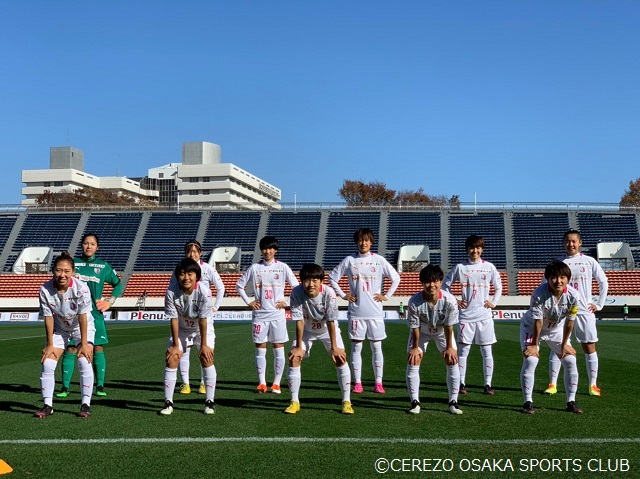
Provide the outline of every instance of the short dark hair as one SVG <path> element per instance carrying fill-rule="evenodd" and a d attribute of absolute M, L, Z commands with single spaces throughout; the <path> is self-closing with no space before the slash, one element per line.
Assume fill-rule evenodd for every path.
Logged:
<path fill-rule="evenodd" d="M 481 236 L 473 234 L 473 235 L 468 236 L 465 241 L 465 250 L 468 250 L 469 248 L 476 247 L 480 247 L 484 249 L 485 245 L 485 241 L 483 236 Z"/>
<path fill-rule="evenodd" d="M 93 233 L 85 233 L 82 237 L 80 243 L 81 244 L 83 244 L 87 238 L 93 236 L 95 239 L 98 246 L 99 248 L 99 238 L 97 234 Z"/>
<path fill-rule="evenodd" d="M 181 260 L 176 267 L 174 273 L 177 279 L 180 273 L 181 272 L 188 273 L 195 272 L 198 282 L 201 278 L 201 269 L 199 264 L 194 260 L 190 258 L 186 257 Z"/>
<path fill-rule="evenodd" d="M 559 277 L 564 276 L 571 280 L 571 269 L 567 264 L 559 260 L 555 260 L 546 266 L 544 276 L 547 281 L 552 277 Z"/>
<path fill-rule="evenodd" d="M 200 242 L 194 239 L 190 241 L 185 244 L 184 249 L 185 254 L 189 253 L 192 247 L 196 248 L 198 252 L 202 252 L 202 247 Z"/>
<path fill-rule="evenodd" d="M 72 267 L 72 269 L 75 269 L 75 263 L 73 257 L 66 251 L 62 251 L 58 256 L 54 258 L 52 265 L 52 271 L 57 267 L 58 263 L 65 262 L 65 261 L 70 263 Z"/>
<path fill-rule="evenodd" d="M 325 276 L 325 272 L 322 266 L 312 263 L 302 265 L 300 272 L 300 277 L 301 281 L 307 280 L 316 279 L 324 280 Z"/>
<path fill-rule="evenodd" d="M 279 248 L 279 242 L 275 236 L 265 236 L 260 240 L 259 245 L 260 250 L 271 249 L 273 249 L 277 251 Z"/>
<path fill-rule="evenodd" d="M 368 228 L 359 228 L 354 232 L 353 239 L 356 244 L 363 238 L 366 238 L 370 240 L 372 244 L 375 242 L 375 238 L 374 234 L 372 230 Z"/>
<path fill-rule="evenodd" d="M 564 233 L 563 239 L 563 243 L 564 243 L 569 235 L 577 235 L 579 240 L 581 240 L 581 234 L 578 230 L 574 229 L 570 229 Z"/>
<path fill-rule="evenodd" d="M 419 277 L 421 284 L 437 281 L 442 281 L 444 278 L 444 273 L 440 266 L 432 264 L 429 264 L 420 270 Z"/>

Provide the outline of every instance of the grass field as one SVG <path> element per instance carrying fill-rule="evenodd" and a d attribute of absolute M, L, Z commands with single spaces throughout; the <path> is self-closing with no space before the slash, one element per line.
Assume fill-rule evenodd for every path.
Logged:
<path fill-rule="evenodd" d="M 44 337 L 43 325 L 0 324 L 0 457 L 15 469 L 8 477 L 218 477 L 350 477 L 502 477 L 506 478 L 585 477 L 640 477 L 640 422 L 638 415 L 640 360 L 640 324 L 632 322 L 599 324 L 599 343 L 601 399 L 588 396 L 583 353 L 577 354 L 581 381 L 577 402 L 586 412 L 581 416 L 565 413 L 564 387 L 554 396 L 534 395 L 537 414 L 529 417 L 520 413 L 523 400 L 519 385 L 520 357 L 517 322 L 497 324 L 498 343 L 494 347 L 496 396 L 481 395 L 481 360 L 478 348 L 471 349 L 467 379 L 471 394 L 461 397 L 462 416 L 449 415 L 443 362 L 432 346 L 422 365 L 422 412 L 419 416 L 407 415 L 408 401 L 405 380 L 407 325 L 390 322 L 387 327 L 389 338 L 384 342 L 386 396 L 373 395 L 369 348 L 364 348 L 365 394 L 353 397 L 354 416 L 340 415 L 340 399 L 335 370 L 320 345 L 302 365 L 301 412 L 293 417 L 281 413 L 290 400 L 286 387 L 281 396 L 254 394 L 255 376 L 249 324 L 216 324 L 217 410 L 215 416 L 203 415 L 204 398 L 195 391 L 187 397 L 176 394 L 173 415 L 167 418 L 157 414 L 163 403 L 164 352 L 169 331 L 168 323 L 109 324 L 110 344 L 106 349 L 108 364 L 107 398 L 93 397 L 91 418 L 76 418 L 79 402 L 77 381 L 73 386 L 75 392 L 66 399 L 54 399 L 54 415 L 42 421 L 31 416 L 41 405 L 39 386 L 39 357 Z M 537 372 L 537 390 L 547 387 L 546 345 Z M 192 387 L 199 373 L 194 356 L 192 360 Z M 385 475 L 374 468 L 378 465 L 392 467 Z M 430 472 L 434 467 L 451 471 Z M 271 352 L 267 361 L 272 368 Z"/>

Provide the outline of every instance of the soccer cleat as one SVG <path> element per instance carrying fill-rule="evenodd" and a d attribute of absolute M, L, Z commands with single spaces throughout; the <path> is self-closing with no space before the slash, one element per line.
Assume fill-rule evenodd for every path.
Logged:
<path fill-rule="evenodd" d="M 259 384 L 256 389 L 257 392 L 261 394 L 266 393 L 267 391 L 267 385 L 265 384 Z"/>
<path fill-rule="evenodd" d="M 378 394 L 386 394 L 386 392 L 383 387 L 382 383 L 375 383 L 373 391 Z"/>
<path fill-rule="evenodd" d="M 49 416 L 53 414 L 53 410 L 52 406 L 46 405 L 41 409 L 35 413 L 34 412 L 34 417 L 39 418 L 44 418 Z"/>
<path fill-rule="evenodd" d="M 77 415 L 82 418 L 87 418 L 89 417 L 91 413 L 90 410 L 90 406 L 86 404 L 82 404 L 80 410 Z"/>
<path fill-rule="evenodd" d="M 209 400 L 205 402 L 205 405 L 204 414 L 208 415 L 212 415 L 215 414 L 215 405 L 213 400 Z"/>
<path fill-rule="evenodd" d="M 488 384 L 484 386 L 483 394 L 493 396 L 495 393 L 494 389 Z"/>
<path fill-rule="evenodd" d="M 578 407 L 575 402 L 576 401 L 571 401 L 567 403 L 566 411 L 569 412 L 576 414 L 582 414 L 583 410 Z"/>
<path fill-rule="evenodd" d="M 342 414 L 354 414 L 354 410 L 350 401 L 343 401 L 342 406 Z"/>
<path fill-rule="evenodd" d="M 358 382 L 359 383 L 355 383 L 355 384 L 352 391 L 355 394 L 362 394 L 363 392 L 363 388 L 362 383 Z"/>
<path fill-rule="evenodd" d="M 189 384 L 187 383 L 183 383 L 180 388 L 179 394 L 187 395 L 191 393 L 191 389 Z"/>
<path fill-rule="evenodd" d="M 274 394 L 281 394 L 281 389 L 280 385 L 276 384 L 272 384 L 271 389 L 270 387 L 270 392 Z"/>
<path fill-rule="evenodd" d="M 104 390 L 104 386 L 97 386 L 96 389 L 96 394 L 97 396 L 106 397 L 107 395 L 106 391 Z"/>
<path fill-rule="evenodd" d="M 60 392 L 56 394 L 56 397 L 60 398 L 64 398 L 68 397 L 69 393 L 69 389 L 63 386 Z"/>
<path fill-rule="evenodd" d="M 284 410 L 284 413 L 289 414 L 295 414 L 300 411 L 300 403 L 295 401 L 291 401 L 289 406 Z"/>
<path fill-rule="evenodd" d="M 173 410 L 173 404 L 170 400 L 166 400 L 163 409 L 158 414 L 167 416 L 172 414 Z"/>
<path fill-rule="evenodd" d="M 198 392 L 200 394 L 206 394 L 206 387 L 204 382 L 201 382 L 199 387 Z"/>
<path fill-rule="evenodd" d="M 557 393 L 557 388 L 556 384 L 550 383 L 549 383 L 548 387 L 544 392 L 544 394 L 552 395 Z"/>
<path fill-rule="evenodd" d="M 462 395 L 466 395 L 468 392 L 464 383 L 460 383 L 459 390 L 459 394 Z"/>
<path fill-rule="evenodd" d="M 459 407 L 458 402 L 454 400 L 449 402 L 449 411 L 450 413 L 455 415 L 459 415 L 463 414 L 463 412 Z"/>
<path fill-rule="evenodd" d="M 589 389 L 589 394 L 592 396 L 601 396 L 601 392 L 599 387 L 598 386 L 594 384 L 595 385 L 591 385 Z"/>
<path fill-rule="evenodd" d="M 524 404 L 522 412 L 525 414 L 527 414 L 531 415 L 535 414 L 535 410 L 531 401 L 526 401 Z"/>
<path fill-rule="evenodd" d="M 408 413 L 413 414 L 419 414 L 421 409 L 420 403 L 419 400 L 416 399 L 411 402 L 411 407 L 408 411 Z"/>

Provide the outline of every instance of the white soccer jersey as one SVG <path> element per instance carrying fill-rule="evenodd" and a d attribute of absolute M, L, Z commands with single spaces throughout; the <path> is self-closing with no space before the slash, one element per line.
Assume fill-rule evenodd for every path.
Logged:
<path fill-rule="evenodd" d="M 467 307 L 459 309 L 459 322 L 466 323 L 482 321 L 492 318 L 491 309 L 484 307 L 484 302 L 490 298 L 490 288 L 492 284 L 495 290 L 493 297 L 490 301 L 495 305 L 497 305 L 502 293 L 502 285 L 500 276 L 495 266 L 491 263 L 482 259 L 473 263 L 467 260 L 457 265 L 449 273 L 444 280 L 442 285 L 442 289 L 451 293 L 451 286 L 456 280 L 460 281 L 462 288 L 462 300 L 467 301 Z"/>
<path fill-rule="evenodd" d="M 219 274 L 213 266 L 200 260 L 198 263 L 201 269 L 201 277 L 200 282 L 206 283 L 209 287 L 212 283 L 216 290 L 216 297 L 213 306 L 217 311 L 221 305 L 225 292 L 225 287 Z M 169 287 L 177 287 L 178 282 L 174 272 L 171 277 Z"/>
<path fill-rule="evenodd" d="M 304 321 L 304 329 L 309 332 L 316 333 L 322 333 L 327 332 L 327 321 L 331 322 L 337 320 L 338 316 L 338 311 L 336 298 L 336 294 L 330 287 L 321 284 L 319 294 L 314 299 L 307 295 L 302 285 L 298 285 L 292 290 L 290 298 L 291 316 L 294 321 Z"/>
<path fill-rule="evenodd" d="M 284 300 L 285 287 L 287 283 L 293 288 L 299 285 L 298 280 L 288 265 L 282 262 L 275 260 L 268 265 L 264 259 L 252 265 L 240 278 L 236 284 L 236 289 L 241 297 L 247 305 L 252 301 L 246 293 L 245 288 L 250 282 L 253 287 L 254 295 L 255 300 L 260 302 L 262 308 L 252 311 L 252 317 L 253 321 L 262 321 L 285 320 L 285 310 L 276 308 L 277 302 Z"/>
<path fill-rule="evenodd" d="M 434 334 L 439 327 L 446 326 L 452 326 L 458 323 L 459 312 L 456 298 L 446 291 L 440 290 L 436 304 L 432 306 L 426 299 L 423 292 L 415 293 L 409 300 L 407 308 L 408 310 L 408 320 L 410 329 L 420 328 L 422 334 Z"/>
<path fill-rule="evenodd" d="M 198 282 L 192 293 L 189 295 L 185 294 L 177 285 L 173 287 L 169 287 L 165 296 L 165 317 L 168 319 L 179 318 L 179 333 L 188 333 L 199 332 L 199 318 L 207 318 L 207 328 L 213 328 L 212 301 L 212 295 L 208 285 L 204 282 Z"/>
<path fill-rule="evenodd" d="M 341 298 L 347 294 L 341 289 L 338 283 L 344 274 L 348 275 L 350 293 L 356 297 L 356 301 L 348 305 L 349 319 L 383 319 L 383 307 L 381 302 L 374 300 L 374 294 L 382 294 L 383 283 L 385 277 L 390 278 L 392 284 L 385 294 L 387 298 L 391 297 L 396 290 L 400 282 L 400 276 L 384 257 L 370 252 L 363 255 L 359 253 L 344 258 L 340 264 L 334 268 L 329 277 L 329 284 Z"/>
<path fill-rule="evenodd" d="M 40 287 L 39 297 L 40 309 L 40 316 L 45 317 L 53 317 L 54 321 L 54 331 L 57 332 L 61 331 L 72 332 L 79 326 L 78 316 L 81 314 L 87 314 L 87 324 L 93 323 L 92 306 L 91 294 L 87 285 L 82 281 L 76 278 L 70 278 L 68 290 L 63 293 L 59 293 L 54 284 L 53 278 Z"/>
<path fill-rule="evenodd" d="M 546 282 L 534 290 L 531 297 L 529 310 L 523 316 L 522 323 L 528 326 L 532 327 L 536 320 L 542 320 L 542 331 L 547 331 L 563 325 L 565 320 L 574 320 L 578 312 L 579 299 L 578 292 L 570 287 L 566 287 L 560 298 L 556 299 Z"/>
<path fill-rule="evenodd" d="M 598 310 L 601 310 L 605 303 L 608 290 L 608 280 L 603 270 L 597 261 L 590 256 L 580 253 L 573 256 L 564 255 L 558 258 L 570 267 L 572 276 L 569 283 L 571 287 L 577 291 L 580 301 L 580 306 L 579 313 L 589 313 L 588 304 L 593 302 L 592 295 L 592 279 L 595 278 L 599 286 L 599 295 L 596 304 Z"/>

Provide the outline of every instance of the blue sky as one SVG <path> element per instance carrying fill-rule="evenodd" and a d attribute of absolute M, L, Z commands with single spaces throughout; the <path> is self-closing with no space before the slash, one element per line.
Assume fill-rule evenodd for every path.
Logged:
<path fill-rule="evenodd" d="M 85 151 L 85 171 L 100 176 L 142 176 L 151 167 L 180 161 L 182 141 L 209 141 L 222 145 L 222 161 L 233 163 L 282 189 L 284 202 L 322 202 L 341 201 L 337 193 L 344 179 L 381 181 L 398 190 L 423 188 L 428 194 L 460 195 L 462 201 L 497 202 L 617 202 L 640 167 L 640 1 L 510 1 L 351 0 L 295 1 L 163 1 L 29 1 L 3 2 L 0 23 L 0 118 L 1 204 L 18 204 L 22 198 L 21 169 L 48 169 L 50 146 L 72 145 Z"/>

